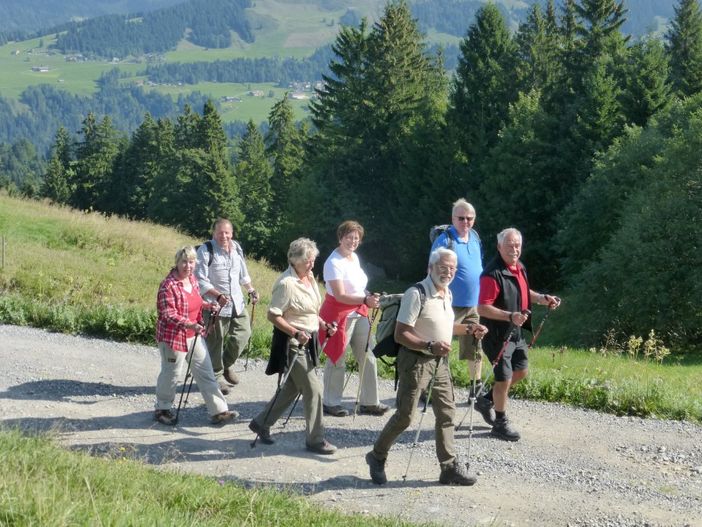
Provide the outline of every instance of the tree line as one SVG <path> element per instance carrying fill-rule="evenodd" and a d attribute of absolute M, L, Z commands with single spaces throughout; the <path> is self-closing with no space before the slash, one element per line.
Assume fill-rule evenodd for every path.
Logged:
<path fill-rule="evenodd" d="M 54 47 L 65 53 L 81 53 L 88 56 L 115 57 L 160 53 L 175 49 L 179 41 L 184 38 L 197 45 L 212 48 L 225 48 L 231 46 L 231 31 L 235 31 L 244 42 L 254 42 L 253 32 L 244 10 L 252 5 L 250 0 L 191 0 L 182 4 L 149 12 L 137 17 L 133 15 L 106 15 L 79 22 L 74 22 L 62 26 L 62 32 L 57 34 L 57 39 Z"/>
<path fill-rule="evenodd" d="M 480 9 L 461 43 L 457 73 L 448 80 L 439 55 L 431 55 L 405 1 L 389 2 L 377 23 L 342 27 L 332 47 L 334 56 L 317 99 L 311 102 L 311 122 L 295 125 L 287 98 L 276 103 L 264 134 L 251 122 L 230 156 L 215 106 L 207 102 L 201 115 L 189 109 L 174 121 L 147 117 L 131 138 L 117 137 L 109 120 L 86 119 L 75 149 L 66 131 L 57 136 L 42 192 L 54 201 L 167 223 L 204 237 L 217 214 L 231 216 L 248 253 L 281 263 L 289 240 L 304 234 L 318 241 L 324 253 L 335 246 L 334 229 L 341 219 L 356 218 L 368 229 L 361 251 L 366 261 L 381 267 L 391 276 L 413 281 L 425 271 L 430 225 L 449 221 L 451 202 L 462 195 L 474 204 L 487 258 L 494 254 L 494 233 L 511 225 L 524 234 L 524 254 L 532 283 L 545 290 L 563 292 L 569 342 L 595 343 L 606 333 L 621 338 L 654 330 L 672 343 L 693 346 L 701 341 L 699 297 L 702 280 L 684 280 L 683 271 L 700 269 L 702 193 L 702 17 L 698 0 L 680 0 L 666 40 L 629 41 L 620 31 L 627 12 L 620 0 L 567 0 L 558 10 L 552 0 L 532 6 L 526 21 L 512 35 L 501 12 L 490 2 Z"/>

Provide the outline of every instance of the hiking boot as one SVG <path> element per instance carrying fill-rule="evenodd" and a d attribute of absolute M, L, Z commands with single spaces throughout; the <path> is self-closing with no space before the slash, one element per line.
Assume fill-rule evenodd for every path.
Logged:
<path fill-rule="evenodd" d="M 235 419 L 239 416 L 238 412 L 234 411 L 226 411 L 213 415 L 210 419 L 212 424 L 222 424 L 226 422 L 231 421 Z"/>
<path fill-rule="evenodd" d="M 496 417 L 493 402 L 483 396 L 478 396 L 475 401 L 475 408 L 481 415 L 485 422 L 489 425 L 494 426 Z"/>
<path fill-rule="evenodd" d="M 176 419 L 171 410 L 156 410 L 154 414 L 154 419 L 158 422 L 165 425 L 170 425 L 172 426 L 176 424 Z"/>
<path fill-rule="evenodd" d="M 369 467 L 370 475 L 371 479 L 375 484 L 380 485 L 387 483 L 387 478 L 385 472 L 385 464 L 386 460 L 380 460 L 376 458 L 372 451 L 366 454 L 365 459 Z"/>
<path fill-rule="evenodd" d="M 359 414 L 365 415 L 380 416 L 384 415 L 389 409 L 389 406 L 384 404 L 380 403 L 376 405 L 361 405 L 359 409 Z"/>
<path fill-rule="evenodd" d="M 227 395 L 231 392 L 230 385 L 227 383 L 223 381 L 219 381 L 218 384 L 219 389 L 223 395 Z"/>
<path fill-rule="evenodd" d="M 491 432 L 491 435 L 497 438 L 507 441 L 518 441 L 520 438 L 520 434 L 513 428 L 509 422 L 508 418 L 506 416 L 496 420 Z"/>
<path fill-rule="evenodd" d="M 441 484 L 462 486 L 470 486 L 476 484 L 477 478 L 469 473 L 466 465 L 455 459 L 452 464 L 442 467 L 439 481 Z"/>
<path fill-rule="evenodd" d="M 314 445 L 306 444 L 306 449 L 311 452 L 322 455 L 329 455 L 333 454 L 337 451 L 337 447 L 331 444 L 324 438 L 321 443 Z"/>
<path fill-rule="evenodd" d="M 262 443 L 270 445 L 276 442 L 270 437 L 270 428 L 265 428 L 257 423 L 253 418 L 249 424 L 249 429 L 253 432 L 257 434 Z"/>
<path fill-rule="evenodd" d="M 231 385 L 235 385 L 239 384 L 240 380 L 239 376 L 235 373 L 233 365 L 231 367 L 224 369 L 223 374 L 224 379 Z"/>
<path fill-rule="evenodd" d="M 350 415 L 347 409 L 340 405 L 331 406 L 323 405 L 323 412 L 325 415 L 329 415 L 337 417 L 344 417 Z"/>

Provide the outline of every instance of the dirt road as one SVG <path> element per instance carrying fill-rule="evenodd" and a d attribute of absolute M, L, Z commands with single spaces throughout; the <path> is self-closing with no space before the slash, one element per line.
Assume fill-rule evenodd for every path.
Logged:
<path fill-rule="evenodd" d="M 328 439 L 341 448 L 334 457 L 315 456 L 304 450 L 304 421 L 299 407 L 284 430 L 279 423 L 272 429 L 276 444 L 250 447 L 253 436 L 246 425 L 273 393 L 276 379 L 263 375 L 264 363 L 252 361 L 228 400 L 242 416 L 233 424 L 217 427 L 209 425 L 201 396 L 194 392 L 177 428 L 163 427 L 152 420 L 155 380 L 160 366 L 156 348 L 55 334 L 32 329 L 0 325 L 0 358 L 4 367 L 0 382 L 0 424 L 32 431 L 53 431 L 61 445 L 105 455 L 135 457 L 162 468 L 194 472 L 251 486 L 264 485 L 290 486 L 322 506 L 366 514 L 381 514 L 418 521 L 433 521 L 441 525 L 633 526 L 702 526 L 702 427 L 688 423 L 612 416 L 557 405 L 515 401 L 509 412 L 523 440 L 510 444 L 491 438 L 477 413 L 471 447 L 471 469 L 478 474 L 478 484 L 467 489 L 438 485 L 438 467 L 434 450 L 432 412 L 427 413 L 406 482 L 402 479 L 417 426 L 416 420 L 392 451 L 387 464 L 389 483 L 379 488 L 370 482 L 364 456 L 387 417 L 325 418 Z M 456 433 L 459 454 L 466 457 L 469 433 L 466 426 Z M 390 382 L 382 382 L 382 400 L 392 405 L 394 393 Z M 466 393 L 457 390 L 459 418 L 466 412 Z M 351 408 L 357 387 L 353 378 L 346 394 L 346 405 Z"/>

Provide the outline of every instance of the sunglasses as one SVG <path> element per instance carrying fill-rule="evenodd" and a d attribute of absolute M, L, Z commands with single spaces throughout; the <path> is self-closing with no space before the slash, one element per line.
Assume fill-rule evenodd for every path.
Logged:
<path fill-rule="evenodd" d="M 468 221 L 468 222 L 476 220 L 475 219 L 475 217 L 461 216 L 456 216 L 456 218 L 460 221 Z"/>

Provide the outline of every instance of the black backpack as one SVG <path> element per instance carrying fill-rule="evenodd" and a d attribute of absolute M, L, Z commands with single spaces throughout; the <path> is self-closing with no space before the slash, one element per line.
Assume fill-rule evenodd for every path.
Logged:
<path fill-rule="evenodd" d="M 194 247 L 197 252 L 201 246 L 205 244 L 208 254 L 208 261 L 207 266 L 210 267 L 212 263 L 213 259 L 213 253 L 214 249 L 211 239 L 201 244 Z M 234 240 L 231 240 L 236 251 L 243 260 L 244 258 L 243 250 L 238 242 Z"/>

